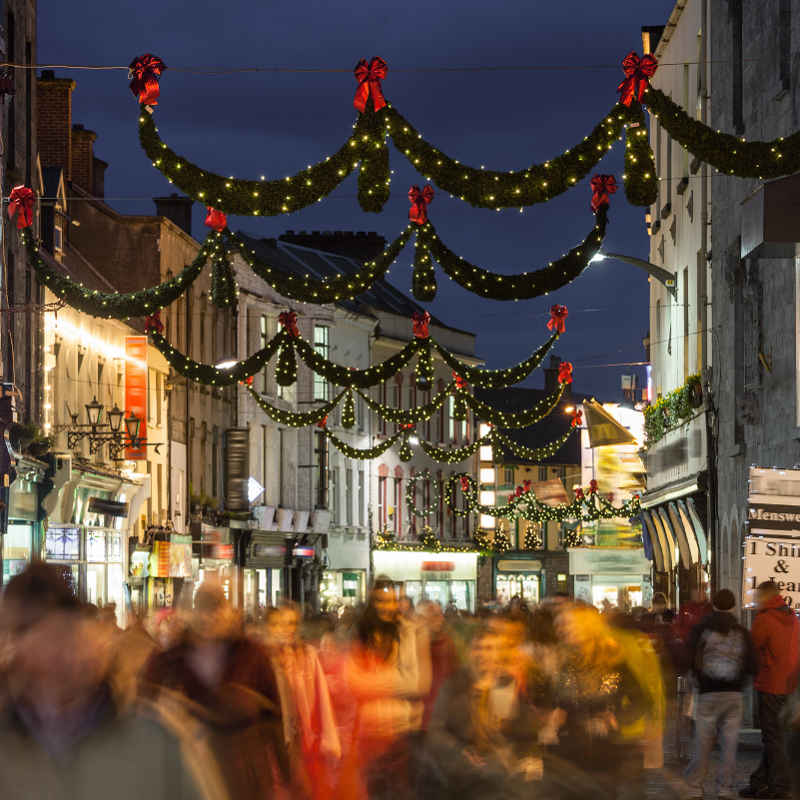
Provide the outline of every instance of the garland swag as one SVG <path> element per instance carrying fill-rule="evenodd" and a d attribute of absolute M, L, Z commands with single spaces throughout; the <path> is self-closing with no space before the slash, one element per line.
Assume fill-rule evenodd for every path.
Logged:
<path fill-rule="evenodd" d="M 291 412 L 274 406 L 263 399 L 259 393 L 248 386 L 246 388 L 257 404 L 267 415 L 280 424 L 295 428 L 299 428 L 317 424 L 324 423 L 329 414 L 333 411 L 345 395 L 347 390 L 341 392 L 329 402 L 309 412 Z"/>

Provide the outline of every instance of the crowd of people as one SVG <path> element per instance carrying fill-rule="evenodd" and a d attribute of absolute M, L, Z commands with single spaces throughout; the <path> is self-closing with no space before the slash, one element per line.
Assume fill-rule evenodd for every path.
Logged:
<path fill-rule="evenodd" d="M 701 797 L 715 738 L 720 738 L 719 797 L 731 792 L 745 685 L 755 673 L 765 747 L 764 758 L 743 796 L 787 797 L 791 767 L 784 748 L 796 745 L 790 710 L 797 659 L 797 619 L 768 585 L 760 591 L 761 610 L 750 634 L 733 617 L 734 595 L 717 591 L 712 609 L 699 599 L 674 618 L 658 595 L 651 610 L 602 612 L 559 595 L 530 608 L 516 597 L 506 610 L 467 615 L 428 601 L 415 607 L 389 579 L 377 578 L 365 606 L 305 619 L 291 602 L 267 610 L 262 620 L 244 620 L 218 586 L 206 582 L 197 590 L 191 612 L 166 612 L 119 630 L 113 617 L 78 602 L 55 568 L 38 562 L 8 582 L 0 606 L 0 798 L 147 798 L 153 800 L 281 798 L 361 800 L 547 798 L 644 798 L 653 774 L 663 769 L 664 726 L 674 714 L 675 674 L 690 671 L 697 687 L 695 752 L 685 780 L 661 782 L 675 798 Z"/>

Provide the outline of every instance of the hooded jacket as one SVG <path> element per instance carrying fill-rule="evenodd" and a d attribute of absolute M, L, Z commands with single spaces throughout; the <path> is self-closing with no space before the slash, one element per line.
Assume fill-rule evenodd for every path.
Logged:
<path fill-rule="evenodd" d="M 757 653 L 759 667 L 754 683 L 755 689 L 763 693 L 779 695 L 789 695 L 797 685 L 797 674 L 800 667 L 800 624 L 792 609 L 786 606 L 784 600 L 776 594 L 754 618 L 751 631 L 754 645 Z"/>
<path fill-rule="evenodd" d="M 715 610 L 692 629 L 688 642 L 688 653 L 692 670 L 697 679 L 700 693 L 713 692 L 742 692 L 746 682 L 757 670 L 756 653 L 750 633 L 738 623 L 733 615 L 726 611 Z"/>

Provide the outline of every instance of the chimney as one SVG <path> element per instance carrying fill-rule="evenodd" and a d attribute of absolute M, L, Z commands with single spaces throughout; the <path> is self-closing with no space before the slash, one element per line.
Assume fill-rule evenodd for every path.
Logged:
<path fill-rule="evenodd" d="M 548 394 L 556 391 L 558 387 L 558 377 L 559 369 L 562 359 L 556 355 L 551 355 L 550 358 L 549 365 L 544 368 L 545 384 L 545 390 Z"/>
<path fill-rule="evenodd" d="M 44 70 L 37 82 L 37 135 L 39 155 L 42 167 L 58 167 L 63 168 L 66 180 L 71 180 L 72 168 L 71 104 L 75 81 L 71 79 L 57 78 L 52 70 Z"/>
<path fill-rule="evenodd" d="M 72 171 L 71 178 L 72 182 L 91 194 L 94 187 L 93 175 L 94 165 L 93 144 L 97 137 L 95 132 L 84 128 L 83 124 L 73 124 L 72 129 Z"/>
<path fill-rule="evenodd" d="M 156 197 L 154 200 L 156 207 L 156 212 L 158 216 L 166 217 L 191 236 L 191 223 L 193 202 L 191 198 L 173 193 L 167 197 Z"/>
<path fill-rule="evenodd" d="M 93 158 L 93 178 L 92 195 L 98 198 L 104 198 L 104 178 L 108 163 L 96 157 Z"/>

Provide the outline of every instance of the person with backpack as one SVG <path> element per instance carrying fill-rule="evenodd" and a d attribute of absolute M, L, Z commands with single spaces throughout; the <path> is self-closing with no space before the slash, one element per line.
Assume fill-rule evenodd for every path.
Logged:
<path fill-rule="evenodd" d="M 686 774 L 687 796 L 693 799 L 703 797 L 703 786 L 708 770 L 710 754 L 718 737 L 721 754 L 721 762 L 717 779 L 719 799 L 734 797 L 732 783 L 734 778 L 737 746 L 743 711 L 743 691 L 748 680 L 756 671 L 756 653 L 750 633 L 738 623 L 732 612 L 735 606 L 735 597 L 729 589 L 720 589 L 712 597 L 712 612 L 693 628 L 688 638 L 687 649 L 692 671 L 698 685 L 698 696 L 693 757 Z"/>

